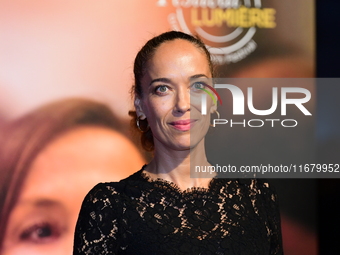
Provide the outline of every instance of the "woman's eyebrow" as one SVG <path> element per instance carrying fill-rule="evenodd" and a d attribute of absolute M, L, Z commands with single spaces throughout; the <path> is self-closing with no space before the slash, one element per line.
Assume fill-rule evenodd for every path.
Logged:
<path fill-rule="evenodd" d="M 158 82 L 171 83 L 171 80 L 167 78 L 158 78 L 153 80 L 152 80 L 149 85 L 150 87 L 154 82 Z"/>
<path fill-rule="evenodd" d="M 201 77 L 209 79 L 209 77 L 207 75 L 203 74 L 197 74 L 192 76 L 191 75 L 190 80 L 201 78 L 203 78 Z"/>
<path fill-rule="evenodd" d="M 59 201 L 54 200 L 46 198 L 40 198 L 36 199 L 29 199 L 21 201 L 18 204 L 26 206 L 31 206 L 41 208 L 54 207 L 58 206 L 62 206 L 62 203 Z"/>
<path fill-rule="evenodd" d="M 171 80 L 168 78 L 155 78 L 157 79 L 153 79 L 150 83 L 149 86 L 151 86 L 154 82 L 158 82 L 171 83 Z M 209 79 L 209 77 L 207 75 L 203 74 L 197 74 L 192 76 L 191 77 L 190 75 L 189 80 L 192 80 L 204 77 L 205 78 Z"/>

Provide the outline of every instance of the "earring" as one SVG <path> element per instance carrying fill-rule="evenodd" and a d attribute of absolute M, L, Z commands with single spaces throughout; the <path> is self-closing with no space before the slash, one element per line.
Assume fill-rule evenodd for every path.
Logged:
<path fill-rule="evenodd" d="M 219 119 L 220 119 L 220 115 L 218 111 L 216 110 L 215 109 L 214 114 L 215 112 L 218 118 Z M 215 125 L 210 124 L 211 127 L 215 127 Z"/>
<path fill-rule="evenodd" d="M 136 124 L 139 130 L 143 133 L 147 132 L 150 128 L 148 123 L 146 119 L 144 119 L 146 122 L 146 126 L 145 128 L 145 124 L 141 123 L 142 119 L 139 118 L 142 116 L 138 116 L 136 120 Z"/>

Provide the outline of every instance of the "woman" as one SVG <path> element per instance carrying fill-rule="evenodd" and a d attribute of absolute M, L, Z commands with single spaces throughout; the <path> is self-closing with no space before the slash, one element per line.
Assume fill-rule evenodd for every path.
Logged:
<path fill-rule="evenodd" d="M 202 42 L 195 37 L 179 32 L 172 31 L 160 35 L 147 42 L 137 55 L 134 63 L 135 84 L 134 88 L 137 126 L 141 129 L 143 146 L 147 149 L 154 151 L 154 156 L 150 163 L 128 178 L 117 183 L 102 183 L 93 188 L 84 200 L 77 224 L 75 236 L 74 254 L 237 254 L 282 254 L 280 224 L 275 195 L 265 182 L 254 180 L 230 180 L 204 177 L 190 178 L 190 165 L 209 166 L 204 150 L 204 139 L 210 124 L 210 116 L 201 114 L 200 98 L 203 88 L 207 89 L 209 80 L 212 76 L 212 66 L 209 53 Z M 217 107 L 208 96 L 207 107 L 212 114 Z"/>
<path fill-rule="evenodd" d="M 82 200 L 90 188 L 100 181 L 108 180 L 117 181 L 131 174 L 131 169 L 141 165 L 144 161 L 136 147 L 125 137 L 119 132 L 120 126 L 117 120 L 108 107 L 103 104 L 83 99 L 67 99 L 44 106 L 8 124 L 2 133 L 0 152 L 0 246 L 2 255 L 26 254 L 42 255 L 46 254 L 53 255 L 72 254 L 74 230 Z M 135 161 L 129 160 L 131 155 Z"/>

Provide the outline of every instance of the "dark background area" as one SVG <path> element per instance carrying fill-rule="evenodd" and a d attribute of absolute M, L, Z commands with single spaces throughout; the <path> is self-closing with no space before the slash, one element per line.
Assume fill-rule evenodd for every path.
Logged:
<path fill-rule="evenodd" d="M 321 78 L 340 77 L 340 66 L 339 62 L 340 58 L 340 22 L 339 18 L 340 2 L 335 0 L 318 0 L 316 3 L 316 9 L 317 21 L 316 25 L 317 37 L 317 77 Z M 340 86 L 335 83 L 328 86 L 317 85 L 317 92 L 318 97 L 317 104 L 317 128 L 318 150 L 318 161 L 321 163 L 339 163 L 340 145 L 340 126 L 339 117 L 340 101 L 338 97 L 340 90 Z M 339 254 L 340 246 L 338 230 L 340 225 L 340 179 L 323 179 L 318 181 L 319 187 L 318 223 L 319 235 L 319 254 L 325 255 L 332 254 Z"/>

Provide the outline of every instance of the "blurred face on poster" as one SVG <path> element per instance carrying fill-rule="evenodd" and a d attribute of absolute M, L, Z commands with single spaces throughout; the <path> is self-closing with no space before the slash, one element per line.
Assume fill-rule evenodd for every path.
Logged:
<path fill-rule="evenodd" d="M 2 255 L 27 254 L 40 254 L 59 255 L 72 253 L 74 229 L 82 201 L 87 192 L 97 183 L 105 181 L 118 181 L 140 168 L 144 161 L 139 152 L 129 140 L 117 132 L 106 128 L 91 126 L 82 126 L 70 130 L 60 135 L 46 146 L 38 155 L 32 163 L 16 204 L 12 211 L 8 221 L 6 233 L 3 244 Z"/>

